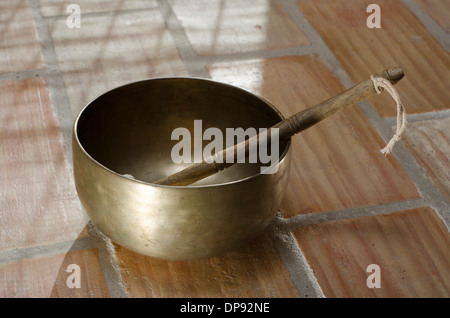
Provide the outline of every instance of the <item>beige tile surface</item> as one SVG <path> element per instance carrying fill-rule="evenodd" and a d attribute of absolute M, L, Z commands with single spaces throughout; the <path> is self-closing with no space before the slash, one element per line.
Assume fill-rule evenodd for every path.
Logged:
<path fill-rule="evenodd" d="M 36 29 L 33 13 L 26 0 L 20 0 L 16 1 L 0 1 L 0 73 L 7 72 L 15 72 L 43 68 L 44 64 L 41 52 L 41 48 Z"/>
<path fill-rule="evenodd" d="M 47 298 L 51 297 L 60 298 L 86 298 L 109 297 L 107 285 L 101 267 L 96 249 L 85 249 L 87 250 L 70 251 L 66 253 L 50 256 L 26 259 L 0 264 L 0 297 L 5 298 Z M 75 285 L 78 281 L 80 285 Z"/>
<path fill-rule="evenodd" d="M 71 29 L 67 28 L 65 19 L 58 19 L 50 23 L 49 30 L 54 43 L 58 63 L 61 70 L 72 110 L 75 116 L 90 100 L 111 89 L 131 82 L 156 77 L 188 75 L 180 58 L 170 34 L 166 29 L 161 14 L 157 11 L 119 13 L 111 16 L 88 16 L 83 18 L 83 24 L 80 29 Z"/>
<path fill-rule="evenodd" d="M 406 78 L 397 85 L 399 93 L 408 113 L 422 113 L 446 109 L 449 107 L 450 93 L 450 55 L 425 28 L 416 16 L 406 8 L 401 1 L 389 1 L 385 0 L 377 2 L 381 9 L 381 29 L 369 29 L 365 23 L 369 15 L 366 11 L 368 5 L 374 2 L 369 0 L 348 1 L 340 0 L 315 1 L 311 0 L 299 0 L 298 5 L 307 18 L 318 32 L 349 75 L 352 80 L 356 81 L 367 74 L 378 73 L 386 68 L 400 66 L 405 70 Z M 378 98 L 371 98 L 370 101 L 381 116 L 395 116 L 396 110 L 395 104 L 388 95 Z"/>
<path fill-rule="evenodd" d="M 254 241 L 235 251 L 219 257 L 195 261 L 164 261 L 140 255 L 115 244 L 116 255 L 123 281 L 129 297 L 152 297 L 161 298 L 185 297 L 192 298 L 203 297 L 207 298 L 214 297 L 299 297 L 298 292 L 290 278 L 286 269 L 275 250 L 267 233 L 264 233 Z"/>
<path fill-rule="evenodd" d="M 180 20 L 195 51 L 201 55 L 211 55 L 237 53 L 259 50 L 265 50 L 308 45 L 309 41 L 288 14 L 281 6 L 278 1 L 262 0 L 205 0 L 195 1 L 169 0 L 175 13 Z"/>
<path fill-rule="evenodd" d="M 351 106 L 345 110 L 293 137 L 292 152 L 292 165 L 289 185 L 281 209 L 286 216 L 292 216 L 297 214 L 336 210 L 368 205 L 372 205 L 417 198 L 419 196 L 414 186 L 394 156 L 383 156 L 379 150 L 384 147 L 384 143 L 357 106 Z M 210 67 L 211 76 L 215 79 L 246 88 L 265 98 L 279 109 L 287 117 L 307 107 L 312 106 L 337 94 L 345 89 L 332 72 L 325 67 L 318 57 L 312 56 L 291 56 L 271 59 L 215 64 Z"/>
<path fill-rule="evenodd" d="M 371 216 L 358 219 L 330 222 L 298 228 L 294 233 L 301 249 L 308 261 L 326 297 L 446 297 L 450 297 L 450 235 L 445 226 L 432 208 L 420 208 L 387 215 Z M 374 270 L 367 271 L 367 267 L 372 264 L 380 265 L 380 288 L 368 288 L 367 280 Z"/>
<path fill-rule="evenodd" d="M 0 216 L 0 251 L 70 240 L 77 238 L 87 222 L 87 218 L 81 207 L 75 190 L 71 169 L 65 155 L 58 124 L 55 116 L 47 82 L 44 78 L 37 77 L 28 79 L 5 82 L 0 83 Z"/>
<path fill-rule="evenodd" d="M 404 138 L 406 146 L 412 154 L 420 166 L 424 168 L 426 172 L 431 178 L 434 184 L 449 202 L 450 200 L 450 118 L 443 119 L 426 121 L 410 124 Z"/>

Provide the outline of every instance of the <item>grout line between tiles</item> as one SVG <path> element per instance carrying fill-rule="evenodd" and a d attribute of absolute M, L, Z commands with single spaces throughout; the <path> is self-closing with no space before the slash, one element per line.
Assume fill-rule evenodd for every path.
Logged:
<path fill-rule="evenodd" d="M 290 231 L 285 229 L 280 222 L 280 213 L 277 213 L 273 221 L 269 226 L 269 232 L 272 238 L 273 243 L 279 255 L 281 260 L 286 267 L 294 284 L 299 292 L 301 298 L 325 298 L 322 290 L 311 268 L 297 243 L 296 239 Z"/>
<path fill-rule="evenodd" d="M 412 0 L 402 0 L 403 4 L 420 20 L 430 34 L 448 51 L 450 50 L 450 38 L 448 34 L 443 30 L 439 24 L 438 24 L 425 12 Z"/>
<path fill-rule="evenodd" d="M 97 247 L 99 252 L 99 256 L 103 274 L 107 283 L 110 297 L 115 298 L 128 298 L 127 292 L 123 282 L 119 267 L 117 258 L 115 254 L 115 250 L 110 239 L 103 234 L 95 227 L 91 221 L 89 221 L 88 226 L 89 230 L 88 231 L 90 236 Z"/>
<path fill-rule="evenodd" d="M 299 214 L 289 218 L 284 218 L 282 217 L 278 218 L 279 226 L 285 228 L 286 231 L 293 231 L 300 227 L 304 226 L 329 222 L 360 218 L 369 216 L 382 215 L 429 206 L 426 200 L 422 198 L 419 199 L 394 202 L 372 206 L 368 206 L 331 211 L 309 214 Z"/>
<path fill-rule="evenodd" d="M 96 248 L 88 237 L 85 238 L 77 239 L 73 241 L 60 242 L 46 245 L 42 245 L 30 247 L 20 248 L 15 249 L 7 251 L 0 251 L 0 263 L 6 263 L 28 258 L 37 258 L 55 255 L 70 252 L 68 251 L 73 251 L 85 249 Z"/>
<path fill-rule="evenodd" d="M 153 11 L 158 10 L 157 6 L 153 7 L 139 8 L 129 9 L 109 10 L 101 11 L 87 12 L 83 12 L 83 7 L 80 7 L 80 14 L 81 18 L 90 17 L 114 16 L 120 14 L 126 14 L 139 13 L 149 11 Z M 51 15 L 41 15 L 43 19 L 47 21 L 51 21 L 61 19 L 67 19 L 71 15 L 64 10 L 61 14 Z"/>
<path fill-rule="evenodd" d="M 393 152 L 414 184 L 415 184 L 418 191 L 422 198 L 426 201 L 427 205 L 435 209 L 437 213 L 446 226 L 448 231 L 450 231 L 450 204 L 443 195 L 433 184 L 430 178 L 423 167 L 419 166 L 415 160 L 402 144 L 399 144 Z"/>
<path fill-rule="evenodd" d="M 448 110 L 443 110 L 439 111 L 424 113 L 407 115 L 407 121 L 410 123 L 419 122 L 423 121 L 436 120 L 448 118 L 450 117 L 450 109 L 446 109 Z M 396 122 L 396 118 L 385 118 L 386 122 L 387 120 L 391 126 L 394 126 Z"/>
<path fill-rule="evenodd" d="M 313 45 L 309 45 L 305 46 L 289 47 L 284 48 L 272 49 L 268 50 L 248 51 L 243 52 L 239 53 L 221 54 L 215 55 L 198 55 L 195 57 L 205 65 L 216 63 L 225 62 L 229 62 L 245 60 L 252 60 L 272 58 L 285 56 L 298 55 L 309 55 L 318 54 L 317 47 Z"/>
<path fill-rule="evenodd" d="M 46 69 L 37 74 L 44 76 L 47 80 L 50 91 L 51 98 L 61 132 L 63 136 L 62 140 L 65 150 L 65 156 L 68 167 L 72 167 L 71 161 L 72 157 L 71 150 L 71 133 L 74 119 L 71 111 L 70 110 L 69 101 L 63 79 L 59 69 L 55 51 L 51 37 L 48 31 L 47 25 L 40 13 L 39 3 L 35 0 L 28 0 L 30 6 L 33 12 L 34 18 L 36 25 L 38 36 L 41 46 L 41 50 Z"/>
<path fill-rule="evenodd" d="M 199 59 L 192 46 L 184 29 L 180 20 L 176 16 L 171 6 L 167 1 L 161 0 L 157 0 L 158 7 L 166 24 L 167 29 L 171 35 L 188 72 L 189 76 L 196 77 L 209 78 L 209 75 L 205 67 L 205 64 Z"/>
<path fill-rule="evenodd" d="M 34 70 L 27 70 L 23 71 L 11 72 L 0 73 L 0 82 L 3 81 L 8 81 L 19 80 L 28 78 L 39 77 L 39 76 L 43 77 L 48 76 L 49 72 L 48 70 L 44 69 L 36 69 Z"/>

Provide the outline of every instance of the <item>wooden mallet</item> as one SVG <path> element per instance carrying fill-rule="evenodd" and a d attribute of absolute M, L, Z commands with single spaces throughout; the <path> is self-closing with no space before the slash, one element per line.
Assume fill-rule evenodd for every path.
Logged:
<path fill-rule="evenodd" d="M 321 103 L 301 111 L 294 115 L 271 127 L 267 131 L 267 140 L 270 141 L 271 129 L 278 128 L 279 140 L 284 140 L 314 125 L 348 106 L 359 102 L 378 93 L 371 78 L 365 80 L 345 91 Z M 185 186 L 200 180 L 218 172 L 234 164 L 237 160 L 225 160 L 229 157 L 236 158 L 239 151 L 245 151 L 248 156 L 250 145 L 250 140 L 256 137 L 258 141 L 261 136 L 259 134 L 231 147 L 225 149 L 216 154 L 214 158 L 222 158 L 221 163 L 216 160 L 204 161 L 200 163 L 194 164 L 174 174 L 153 182 L 153 184 L 179 186 Z M 380 76 L 394 85 L 404 77 L 404 71 L 399 67 L 384 70 Z"/>

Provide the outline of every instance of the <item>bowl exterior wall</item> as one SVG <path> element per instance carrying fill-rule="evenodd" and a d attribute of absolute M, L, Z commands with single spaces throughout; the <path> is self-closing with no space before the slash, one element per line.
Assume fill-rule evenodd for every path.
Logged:
<path fill-rule="evenodd" d="M 73 160 L 75 183 L 80 200 L 86 212 L 96 227 L 109 238 L 120 245 L 138 253 L 162 259 L 179 260 L 200 259 L 219 255 L 235 249 L 254 237 L 267 227 L 278 210 L 288 182 L 290 165 L 290 149 L 280 163 L 278 171 L 273 174 L 261 174 L 255 177 L 237 182 L 215 186 L 189 187 L 170 187 L 154 185 L 126 178 L 108 170 L 98 164 L 84 152 L 75 137 L 73 137 Z"/>
<path fill-rule="evenodd" d="M 172 146 L 168 137 L 175 127 L 187 127 L 199 118 L 203 119 L 204 129 L 209 126 L 225 130 L 229 127 L 269 127 L 284 119 L 281 113 L 268 102 L 245 90 L 226 84 L 203 79 L 183 78 L 163 78 L 146 80 L 128 84 L 105 93 L 94 100 L 81 111 L 74 124 L 72 144 L 75 185 L 82 205 L 95 226 L 114 242 L 138 253 L 164 259 L 181 260 L 205 258 L 219 255 L 235 249 L 254 237 L 267 227 L 278 210 L 288 182 L 290 165 L 290 141 L 283 141 L 278 171 L 273 174 L 261 174 L 259 163 L 237 164 L 192 186 L 180 187 L 157 186 L 151 182 L 181 169 L 179 164 L 168 160 Z M 127 178 L 123 174 L 132 174 L 136 179 Z"/>

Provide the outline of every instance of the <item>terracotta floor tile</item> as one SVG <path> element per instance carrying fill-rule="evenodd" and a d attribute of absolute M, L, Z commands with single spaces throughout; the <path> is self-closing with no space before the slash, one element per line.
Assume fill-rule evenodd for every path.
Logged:
<path fill-rule="evenodd" d="M 431 178 L 436 187 L 444 194 L 448 201 L 450 200 L 450 118 L 420 122 L 410 124 L 405 134 L 404 140 L 407 147 L 419 164 L 420 166 L 424 167 L 427 173 Z"/>
<path fill-rule="evenodd" d="M 421 208 L 387 215 L 371 216 L 358 219 L 330 222 L 302 227 L 295 231 L 295 236 L 325 295 L 329 297 L 439 297 L 449 298 L 450 294 L 450 235 L 442 221 L 432 208 Z M 372 264 L 380 265 L 380 288 L 368 288 L 366 283 L 373 270 L 367 272 L 367 267 Z"/>
<path fill-rule="evenodd" d="M 154 297 L 158 298 L 187 297 L 191 298 L 204 297 L 299 297 L 298 291 L 293 284 L 286 269 L 280 260 L 267 234 L 265 232 L 255 240 L 238 250 L 219 257 L 195 261 L 164 261 L 140 255 L 116 245 L 116 254 L 125 287 L 130 297 Z"/>
<path fill-rule="evenodd" d="M 61 298 L 88 298 L 109 297 L 108 288 L 101 267 L 97 250 L 95 249 L 88 249 L 86 250 L 79 250 L 57 255 L 38 258 L 24 259 L 13 262 L 0 264 L 0 298 L 46 298 L 50 297 Z M 79 269 L 79 289 L 76 285 L 72 288 L 68 283 L 75 284 L 78 280 L 75 276 Z M 78 268 L 68 267 L 72 264 L 78 265 Z"/>
<path fill-rule="evenodd" d="M 57 59 L 61 70 L 73 113 L 76 115 L 89 101 L 111 89 L 128 83 L 153 77 L 174 76 L 185 76 L 187 73 L 171 37 L 165 27 L 165 23 L 158 11 L 148 11 L 144 12 L 132 12 L 116 14 L 112 16 L 88 16 L 83 18 L 83 24 L 80 29 L 67 29 L 65 19 L 58 19 L 50 23 L 49 29 L 54 42 Z"/>
<path fill-rule="evenodd" d="M 156 0 L 129 0 L 125 1 L 121 0 L 98 0 L 94 1 L 84 0 L 78 0 L 74 2 L 70 2 L 57 0 L 40 0 L 41 12 L 43 16 L 49 16 L 70 15 L 72 11 L 68 13 L 66 8 L 72 3 L 77 4 L 80 8 L 82 20 L 84 13 L 103 12 L 127 10 L 143 9 L 150 8 L 154 8 L 158 5 Z"/>
<path fill-rule="evenodd" d="M 450 7 L 450 2 L 443 0 L 414 0 L 420 7 L 424 11 L 437 23 L 439 24 L 446 33 L 450 33 L 450 21 L 449 17 Z"/>
<path fill-rule="evenodd" d="M 379 151 L 385 144 L 360 110 L 354 105 L 294 137 L 290 182 L 281 208 L 284 215 L 290 216 L 301 213 L 310 213 L 386 203 L 420 197 L 415 188 L 394 156 L 383 156 Z M 333 73 L 324 66 L 316 56 L 293 56 L 271 59 L 214 64 L 210 68 L 211 75 L 214 79 L 233 84 L 250 90 L 272 103 L 287 117 L 307 107 L 312 106 L 341 92 L 345 89 Z"/>
<path fill-rule="evenodd" d="M 381 29 L 369 29 L 365 23 L 369 15 L 365 9 L 374 2 L 370 0 L 347 1 L 343 0 L 328 0 L 324 1 L 300 0 L 298 5 L 313 26 L 322 37 L 327 45 L 342 65 L 353 81 L 369 74 L 381 72 L 384 68 L 400 66 L 405 70 L 406 78 L 398 84 L 398 90 L 406 109 L 407 113 L 421 113 L 445 109 L 449 107 L 450 93 L 450 55 L 425 28 L 416 16 L 400 1 L 393 1 L 383 0 L 377 2 L 381 10 Z M 388 95 L 369 99 L 381 116 L 395 116 L 396 109 Z"/>
<path fill-rule="evenodd" d="M 180 19 L 190 41 L 196 52 L 202 55 L 211 55 L 237 53 L 260 50 L 265 50 L 308 45 L 309 41 L 288 14 L 277 1 L 263 0 L 208 0 L 194 1 L 172 0 L 170 2 L 176 15 Z"/>
<path fill-rule="evenodd" d="M 5 82 L 0 83 L 0 230 L 0 250 L 4 250 L 70 240 L 76 238 L 87 223 L 87 218 L 81 207 L 76 193 L 71 170 L 64 156 L 64 148 L 45 79 L 36 77 L 28 79 Z"/>
<path fill-rule="evenodd" d="M 18 1 L 1 1 L 0 6 L 0 73 L 7 72 L 13 72 L 37 69 L 44 67 L 44 63 L 41 53 L 41 48 L 38 37 L 35 23 L 33 13 L 26 0 L 20 0 Z"/>

